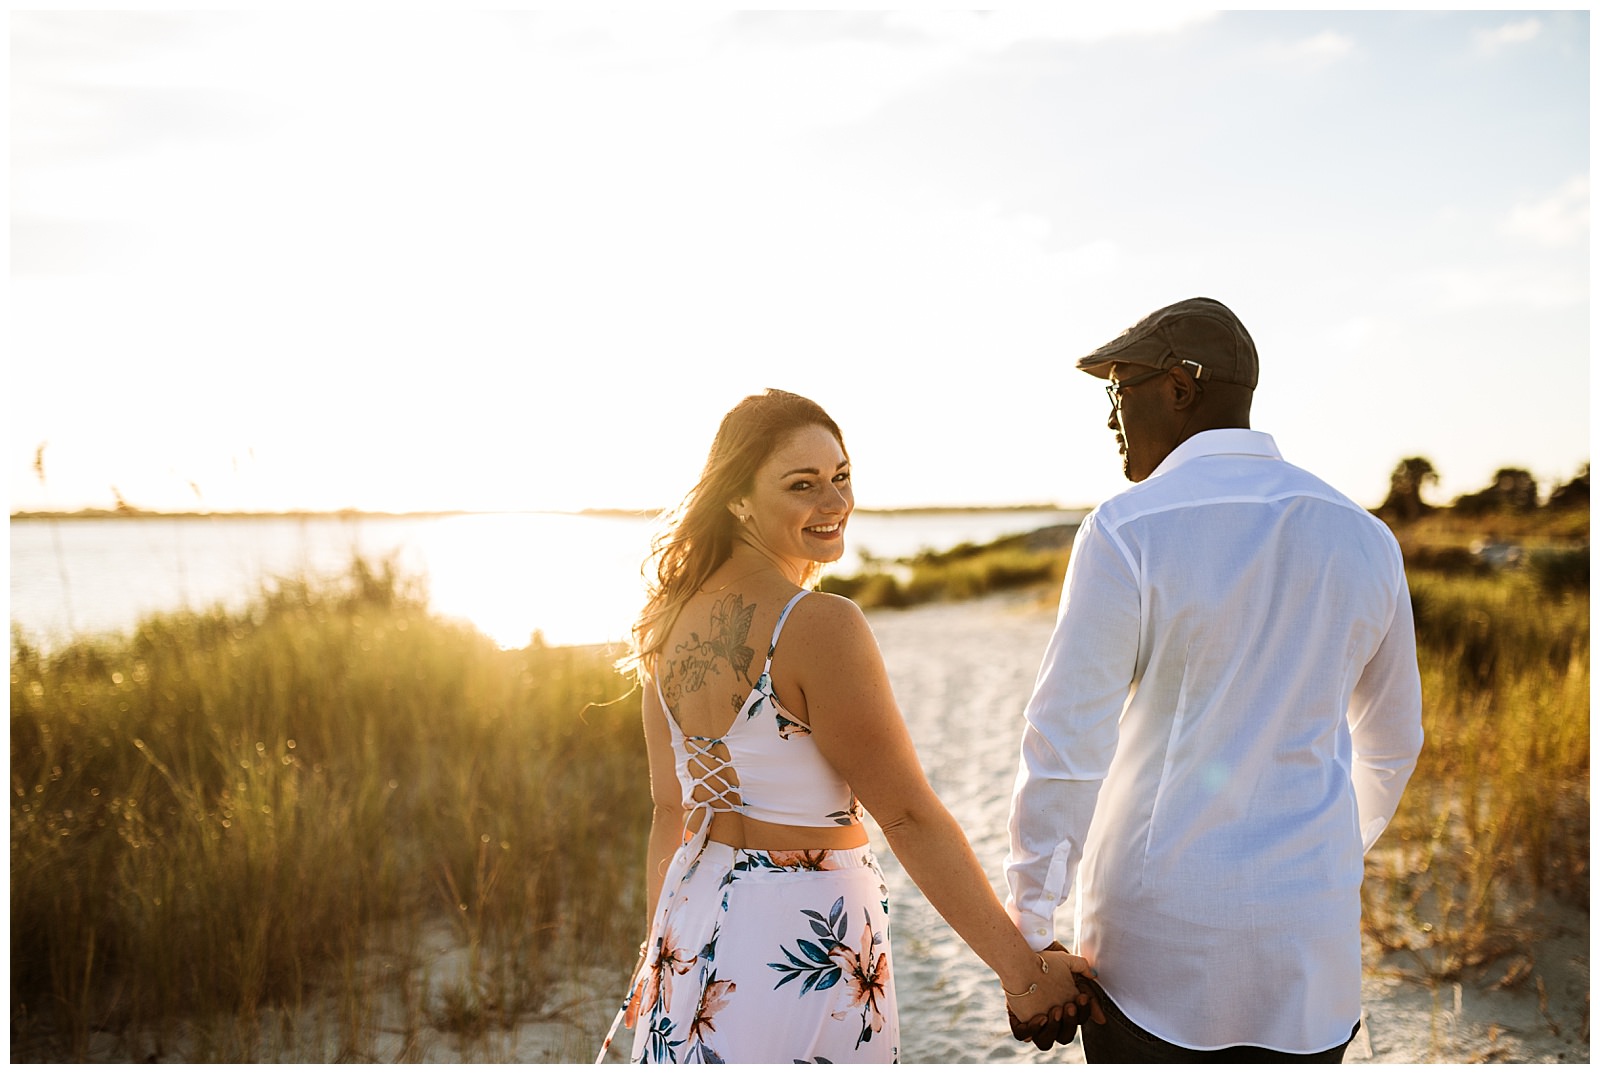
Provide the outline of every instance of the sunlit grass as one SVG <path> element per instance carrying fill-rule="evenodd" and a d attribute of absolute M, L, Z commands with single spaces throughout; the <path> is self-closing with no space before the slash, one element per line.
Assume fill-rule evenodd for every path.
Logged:
<path fill-rule="evenodd" d="M 343 580 L 278 584 L 246 611 L 148 617 L 130 637 L 80 641 L 46 657 L 14 637 L 11 671 L 11 937 L 13 1057 L 86 1058 L 92 1033 L 133 1034 L 160 1051 L 181 1019 L 186 1060 L 276 1059 L 282 1050 L 260 1026 L 332 990 L 341 1016 L 328 1033 L 340 1058 L 400 1058 L 373 1055 L 372 951 L 386 950 L 411 1022 L 475 1032 L 541 1009 L 576 958 L 627 965 L 644 917 L 637 877 L 649 798 L 637 792 L 643 764 L 636 694 L 606 708 L 588 705 L 627 693 L 603 651 L 535 648 L 506 652 L 470 628 L 428 615 L 422 598 L 390 573 L 359 562 Z M 415 937 L 442 921 L 471 955 L 461 977 L 421 989 Z"/>
<path fill-rule="evenodd" d="M 824 576 L 821 589 L 850 597 L 863 607 L 905 607 L 933 601 L 967 599 L 998 591 L 1062 582 L 1068 554 L 1060 542 L 1069 538 L 1068 527 L 1060 527 L 1056 541 L 1041 541 L 1030 535 L 1007 536 L 982 545 L 964 544 L 942 551 L 926 551 L 888 568 L 876 567 L 855 576 Z"/>
<path fill-rule="evenodd" d="M 1411 583 L 1417 619 L 1426 744 L 1398 814 L 1370 862 L 1364 892 L 1368 933 L 1385 948 L 1410 952 L 1420 975 L 1453 979 L 1472 968 L 1527 947 L 1527 935 L 1540 923 L 1528 914 L 1537 896 L 1550 895 L 1587 907 L 1589 891 L 1589 653 L 1588 589 L 1554 590 L 1532 571 L 1466 577 L 1412 570 Z"/>

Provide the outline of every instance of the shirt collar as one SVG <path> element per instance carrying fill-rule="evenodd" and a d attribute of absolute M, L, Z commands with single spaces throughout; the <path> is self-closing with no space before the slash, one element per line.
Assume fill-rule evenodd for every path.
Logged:
<path fill-rule="evenodd" d="M 1174 448 L 1149 476 L 1156 477 L 1168 472 L 1193 459 L 1214 455 L 1249 455 L 1283 459 L 1274 440 L 1268 433 L 1244 428 L 1228 428 L 1202 431 L 1191 436 Z"/>

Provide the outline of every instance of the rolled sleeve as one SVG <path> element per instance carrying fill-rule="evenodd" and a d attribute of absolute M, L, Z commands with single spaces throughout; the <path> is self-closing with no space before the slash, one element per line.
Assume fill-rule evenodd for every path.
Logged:
<path fill-rule="evenodd" d="M 1005 867 L 1009 891 L 1007 908 L 1022 934 L 1036 951 L 1049 946 L 1055 939 L 1055 912 L 1068 896 L 1082 851 L 1082 835 L 1092 818 L 1100 782 L 1037 778 L 1023 762 L 1013 797 L 1010 852 Z"/>

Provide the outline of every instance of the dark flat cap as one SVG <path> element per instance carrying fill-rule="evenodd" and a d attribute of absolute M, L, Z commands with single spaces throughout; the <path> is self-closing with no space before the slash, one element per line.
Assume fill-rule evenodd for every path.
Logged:
<path fill-rule="evenodd" d="M 1077 368 L 1100 378 L 1109 378 L 1113 363 L 1121 363 L 1165 370 L 1183 361 L 1202 367 L 1197 377 L 1239 384 L 1255 389 L 1258 379 L 1258 357 L 1252 338 L 1232 311 L 1215 299 L 1196 297 L 1175 303 L 1149 314 L 1112 341 L 1077 361 Z"/>

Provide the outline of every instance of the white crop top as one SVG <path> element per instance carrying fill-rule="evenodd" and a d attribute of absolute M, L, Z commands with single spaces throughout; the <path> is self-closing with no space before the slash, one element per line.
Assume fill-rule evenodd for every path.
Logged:
<path fill-rule="evenodd" d="M 772 659 L 780 633 L 792 609 L 809 591 L 800 591 L 785 605 L 776 623 L 761 674 L 726 732 L 718 738 L 685 735 L 669 708 L 657 677 L 657 689 L 669 726 L 686 817 L 686 841 L 699 813 L 701 835 L 709 831 L 711 814 L 728 811 L 766 822 L 803 826 L 850 825 L 863 813 L 851 790 L 811 740 L 811 729 L 786 710 L 773 691 L 770 674 Z M 706 801 L 694 801 L 698 786 L 709 792 Z M 720 744 L 726 749 L 727 760 L 715 755 L 715 747 Z"/>

